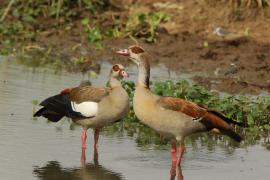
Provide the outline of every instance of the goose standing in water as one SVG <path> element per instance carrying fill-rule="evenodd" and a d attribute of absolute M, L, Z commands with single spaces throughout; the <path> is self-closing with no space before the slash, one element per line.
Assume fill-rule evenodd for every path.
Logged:
<path fill-rule="evenodd" d="M 88 128 L 94 128 L 94 147 L 96 150 L 98 141 L 99 134 L 99 130 L 103 127 L 121 119 L 125 117 L 129 110 L 129 98 L 127 93 L 123 87 L 122 88 L 121 80 L 123 77 L 127 77 L 128 75 L 124 67 L 120 64 L 115 64 L 111 69 L 109 76 L 109 87 L 105 87 L 99 88 L 88 85 L 79 86 L 74 88 L 68 88 L 64 90 L 59 94 L 48 98 L 41 102 L 40 105 L 44 106 L 34 114 L 34 117 L 42 116 L 53 122 L 58 122 L 61 118 L 65 116 L 70 118 L 77 124 L 83 127 L 81 139 L 82 139 L 82 148 L 86 148 L 86 139 L 87 137 L 86 132 Z"/>
<path fill-rule="evenodd" d="M 116 53 L 126 57 L 137 65 L 139 71 L 138 76 L 138 80 L 136 85 L 136 89 L 134 94 L 133 103 L 135 114 L 141 122 L 145 124 L 171 140 L 171 147 L 172 165 L 179 166 L 181 162 L 184 150 L 184 138 L 189 135 L 200 132 L 215 130 L 220 132 L 228 136 L 238 142 L 239 142 L 243 139 L 235 132 L 234 132 L 230 124 L 243 125 L 226 117 L 220 112 L 208 109 L 186 100 L 174 97 L 165 97 L 156 95 L 151 92 L 149 85 L 150 71 L 149 58 L 144 49 L 138 46 L 131 46 L 129 48 L 117 51 Z M 178 149 L 178 156 L 177 153 L 177 143 L 179 144 Z"/>

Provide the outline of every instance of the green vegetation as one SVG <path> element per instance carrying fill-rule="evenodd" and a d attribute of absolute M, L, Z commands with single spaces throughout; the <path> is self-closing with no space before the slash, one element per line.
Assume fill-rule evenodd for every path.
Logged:
<path fill-rule="evenodd" d="M 175 19 L 175 14 L 167 8 L 159 9 L 150 9 L 147 4 L 146 10 L 135 3 L 129 4 L 133 7 L 120 9 L 115 8 L 113 3 L 107 0 L 41 0 L 37 1 L 17 0 L 6 1 L 1 3 L 0 12 L 0 54 L 8 54 L 29 44 L 36 42 L 42 44 L 39 40 L 40 37 L 49 36 L 52 34 L 67 34 L 72 37 L 81 34 L 75 41 L 79 41 L 84 42 L 84 37 L 92 46 L 92 44 L 98 49 L 102 49 L 102 41 L 108 38 L 124 38 L 130 36 L 143 39 L 149 43 L 157 43 L 160 24 L 170 21 L 170 19 Z M 243 15 L 242 9 L 252 8 L 265 9 L 270 5 L 269 0 L 257 0 L 221 1 L 215 1 L 205 0 L 203 4 L 214 7 L 220 4 L 228 5 L 227 8 L 233 7 L 232 13 L 241 19 Z M 249 27 L 242 33 L 249 37 Z M 207 40 L 205 41 L 202 46 L 208 48 Z M 173 5 L 177 7 L 181 5 L 177 3 Z"/>
<path fill-rule="evenodd" d="M 90 19 L 86 18 L 81 21 L 81 22 L 87 35 L 87 38 L 90 43 L 95 43 L 96 47 L 100 49 L 102 46 L 100 42 L 102 39 L 102 35 L 100 30 L 98 29 L 100 28 L 95 27 L 91 28 L 89 24 L 89 20 Z"/>
<path fill-rule="evenodd" d="M 109 6 L 109 2 L 106 0 L 79 0 L 75 1 L 65 0 L 53 0 L 49 1 L 45 0 L 35 1 L 14 0 L 10 1 L 6 1 L 0 9 L 0 17 L 1 15 L 0 24 L 0 54 L 6 55 L 15 51 L 20 51 L 27 46 L 34 44 L 44 47 L 42 42 L 39 41 L 39 38 L 50 36 L 53 34 L 63 34 L 70 33 L 72 37 L 75 32 L 81 34 L 78 38 L 82 43 L 84 38 L 98 49 L 102 49 L 102 41 L 108 38 L 128 37 L 132 36 L 145 39 L 146 42 L 156 42 L 158 33 L 157 33 L 160 22 L 161 23 L 169 20 L 169 16 L 164 12 L 157 11 L 149 12 L 135 12 L 129 15 L 122 16 L 112 14 L 111 16 L 105 15 L 99 15 Z M 56 49 L 46 45 L 42 53 L 55 53 Z M 35 50 L 40 51 L 41 49 L 32 48 L 31 51 Z M 24 53 L 28 53 L 27 49 Z"/>
<path fill-rule="evenodd" d="M 266 138 L 269 136 L 270 124 L 270 97 L 266 96 L 262 96 L 254 99 L 244 96 L 234 96 L 230 95 L 222 97 L 212 94 L 207 90 L 201 86 L 191 84 L 186 81 L 179 81 L 177 82 L 169 81 L 163 82 L 156 82 L 152 84 L 152 89 L 155 94 L 166 96 L 172 96 L 181 98 L 200 104 L 208 106 L 208 108 L 218 110 L 224 113 L 228 117 L 242 123 L 249 125 L 250 127 L 245 129 L 241 128 L 235 128 L 246 139 L 243 145 L 253 145 L 262 142 L 264 146 L 269 148 L 269 142 Z M 104 134 L 121 136 L 126 133 L 129 136 L 134 137 L 139 146 L 143 148 L 163 148 L 168 146 L 168 142 L 165 140 L 158 134 L 146 126 L 140 123 L 136 117 L 133 110 L 131 110 L 125 119 L 111 126 L 105 127 Z M 187 138 L 186 143 L 195 146 L 195 142 L 197 141 L 204 145 L 208 146 L 218 139 L 219 146 L 224 146 L 225 141 L 233 146 L 237 146 L 237 143 L 235 143 L 225 136 L 213 136 L 210 134 L 204 133 L 206 134 L 195 135 Z M 135 86 L 133 82 L 125 82 L 124 86 L 132 99 Z"/>
<path fill-rule="evenodd" d="M 11 0 L 10 2 L 6 1 L 6 8 L 3 9 L 3 11 L 1 19 L 2 22 L 4 20 L 9 11 L 12 13 L 13 17 L 17 17 L 21 19 L 26 22 L 34 22 L 36 21 L 38 17 L 53 17 L 57 19 L 62 18 L 66 18 L 64 19 L 70 20 L 75 17 L 78 16 L 79 11 L 83 9 L 89 10 L 93 13 L 95 13 L 99 10 L 103 8 L 107 5 L 107 1 L 105 0 L 76 0 L 75 2 L 70 0 L 41 0 L 37 1 L 29 0 L 31 1 L 25 0 Z"/>
<path fill-rule="evenodd" d="M 144 38 L 146 41 L 147 42 L 154 42 L 156 41 L 157 33 L 157 29 L 159 25 L 161 22 L 165 22 L 169 20 L 169 16 L 166 13 L 162 12 L 145 13 L 139 12 L 141 13 L 137 13 L 132 16 L 131 16 L 126 25 L 126 31 L 136 37 L 140 38 Z"/>
<path fill-rule="evenodd" d="M 181 98 L 200 104 L 206 105 L 211 109 L 215 109 L 221 111 L 228 117 L 245 124 L 249 125 L 249 128 L 235 128 L 241 134 L 242 134 L 245 140 L 242 146 L 246 146 L 261 143 L 267 148 L 270 149 L 269 140 L 268 140 L 270 129 L 270 97 L 266 96 L 262 96 L 255 99 L 249 98 L 245 96 L 227 96 L 221 97 L 217 95 L 214 95 L 204 88 L 200 86 L 191 84 L 186 81 L 179 81 L 177 82 L 169 81 L 163 82 L 156 82 L 152 84 L 152 89 L 154 93 L 165 96 L 173 96 Z M 133 110 L 131 109 L 128 115 L 123 119 L 125 120 L 116 123 L 103 129 L 102 133 L 107 136 L 120 136 L 127 135 L 134 138 L 137 144 L 143 149 L 154 148 L 162 149 L 168 146 L 168 141 L 148 127 L 140 123 L 136 117 Z M 213 147 L 213 143 L 217 143 L 220 147 L 224 147 L 228 144 L 233 147 L 237 147 L 239 145 L 225 136 L 214 136 L 209 133 L 204 133 L 202 134 L 194 135 L 186 139 L 186 144 L 196 147 L 200 142 L 202 146 L 208 146 L 210 151 Z M 122 83 L 132 99 L 135 86 L 133 82 L 128 81 Z M 70 124 L 70 129 L 72 130 L 77 126 L 69 120 Z"/>
<path fill-rule="evenodd" d="M 180 81 L 175 83 L 171 81 L 164 82 L 156 83 L 153 86 L 154 93 L 165 96 L 173 96 L 178 97 L 194 102 L 198 104 L 206 105 L 209 109 L 216 109 L 224 113 L 229 118 L 236 120 L 237 122 L 241 122 L 248 125 L 252 127 L 255 126 L 260 127 L 265 129 L 269 129 L 270 119 L 270 97 L 266 96 L 264 97 L 260 96 L 255 99 L 251 99 L 245 96 L 241 95 L 233 96 L 233 95 L 222 97 L 212 94 L 207 90 L 201 86 L 195 85 L 191 85 L 186 81 Z"/>
<path fill-rule="evenodd" d="M 0 41 L 0 54 L 7 54 L 11 53 L 14 49 L 14 45 L 18 43 L 22 43 L 18 45 L 18 49 L 21 49 L 26 44 L 30 42 L 35 42 L 37 36 L 44 32 L 46 33 L 52 30 L 57 32 L 57 29 L 67 29 L 74 24 L 74 20 L 80 18 L 80 14 L 83 10 L 91 13 L 89 14 L 95 14 L 99 11 L 107 6 L 107 0 L 80 0 L 74 1 L 66 0 L 50 0 L 52 1 L 44 0 L 37 1 L 17 0 L 5 1 L 3 8 L 2 6 L 0 9 Z M 98 29 L 94 27 L 86 31 L 89 42 L 96 43 L 101 40 L 98 36 Z M 40 23 L 41 20 L 44 23 Z"/>
<path fill-rule="evenodd" d="M 150 43 L 155 42 L 156 42 L 158 33 L 157 32 L 158 27 L 160 23 L 165 22 L 169 20 L 169 16 L 165 13 L 164 12 L 160 12 L 144 13 L 140 12 L 132 15 L 128 18 L 126 22 L 122 22 L 122 27 L 118 18 L 114 18 L 112 24 L 108 27 L 105 30 L 101 31 L 98 25 L 91 27 L 90 19 L 86 18 L 81 21 L 89 43 L 94 43 L 99 50 L 102 47 L 101 42 L 103 38 L 104 37 L 111 38 L 132 36 L 145 39 L 145 41 Z"/>

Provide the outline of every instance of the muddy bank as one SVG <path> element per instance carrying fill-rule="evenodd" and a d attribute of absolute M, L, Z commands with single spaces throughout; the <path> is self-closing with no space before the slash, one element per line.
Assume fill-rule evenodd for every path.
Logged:
<path fill-rule="evenodd" d="M 269 14 L 267 10 L 258 9 L 254 3 L 247 9 L 237 7 L 232 3 L 211 3 L 192 1 L 169 1 L 171 2 L 149 0 L 145 1 L 127 1 L 123 5 L 122 1 L 111 0 L 103 9 L 93 14 L 89 10 L 81 8 L 71 10 L 77 14 L 69 17 L 61 16 L 57 20 L 52 17 L 36 17 L 35 21 L 28 23 L 24 29 L 23 33 L 18 32 L 15 36 L 16 42 L 11 48 L 18 54 L 39 51 L 47 58 L 47 56 L 60 58 L 63 63 L 72 63 L 77 60 L 81 66 L 72 67 L 68 70 L 86 72 L 92 65 L 94 69 L 99 62 L 105 60 L 113 63 L 120 62 L 127 64 L 128 62 L 121 57 L 114 55 L 115 50 L 135 44 L 134 40 L 130 39 L 128 35 L 137 35 L 137 42 L 146 49 L 152 57 L 151 64 L 163 64 L 171 70 L 177 72 L 181 77 L 181 72 L 202 72 L 203 76 L 197 76 L 193 79 L 198 83 L 208 88 L 231 93 L 248 93 L 257 94 L 263 91 L 270 91 L 270 34 L 268 29 L 270 21 Z M 127 32 L 128 24 L 133 22 L 131 17 L 138 12 L 144 12 L 146 16 L 153 12 L 165 12 L 170 18 L 166 21 L 161 21 L 155 30 L 155 43 L 148 43 L 144 40 L 149 32 L 149 24 L 142 23 L 135 27 L 131 30 Z M 119 32 L 110 37 L 102 37 L 98 43 L 102 44 L 102 49 L 97 49 L 95 43 L 91 43 L 87 37 L 89 34 L 82 23 L 83 18 L 90 18 L 89 26 L 98 28 L 105 32 Z M 222 26 L 231 31 L 236 32 L 237 35 L 233 37 L 220 37 L 213 34 L 213 27 Z M 6 16 L 6 21 L 15 21 L 11 14 Z M 34 35 L 27 39 L 24 35 L 30 32 Z M 0 39 L 7 40 L 8 36 L 4 36 L 0 35 Z M 6 48 L 5 43 L 1 43 L 0 48 Z"/>
<path fill-rule="evenodd" d="M 159 33 L 159 41 L 154 44 L 145 43 L 143 40 L 138 40 L 139 44 L 147 50 L 152 57 L 151 64 L 162 64 L 171 70 L 177 72 L 181 77 L 181 72 L 189 73 L 202 72 L 203 76 L 197 76 L 193 78 L 194 81 L 210 89 L 214 89 L 225 92 L 234 93 L 244 93 L 259 94 L 262 90 L 269 91 L 270 89 L 270 44 L 262 43 L 258 42 L 254 39 L 246 37 L 241 37 L 236 39 L 228 40 L 221 39 L 215 40 L 211 39 L 207 39 L 208 47 L 204 47 L 205 38 L 187 32 L 183 32 L 172 36 L 164 33 Z M 97 63 L 104 60 L 112 63 L 116 63 L 120 62 L 126 65 L 129 62 L 124 58 L 117 56 L 114 52 L 120 48 L 127 47 L 135 43 L 134 41 L 128 38 L 120 38 L 116 39 L 109 39 L 102 42 L 103 46 L 102 50 L 96 50 L 94 46 L 90 46 L 86 43 L 82 43 L 80 48 L 76 49 L 77 53 L 85 53 L 87 57 Z M 74 55 L 69 49 L 77 44 L 65 38 L 61 38 L 60 34 L 55 42 L 56 37 L 50 41 L 50 46 L 53 42 L 58 43 L 54 46 L 63 47 L 61 54 L 67 58 Z"/>

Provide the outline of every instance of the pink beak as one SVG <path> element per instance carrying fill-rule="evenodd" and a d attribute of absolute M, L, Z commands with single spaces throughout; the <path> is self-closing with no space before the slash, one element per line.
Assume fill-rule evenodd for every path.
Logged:
<path fill-rule="evenodd" d="M 129 54 L 128 49 L 123 49 L 115 52 L 117 53 L 116 54 L 122 55 L 125 56 L 129 56 Z"/>

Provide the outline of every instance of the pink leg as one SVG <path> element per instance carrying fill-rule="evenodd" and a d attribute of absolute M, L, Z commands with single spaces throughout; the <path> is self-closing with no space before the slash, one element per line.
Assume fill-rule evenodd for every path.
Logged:
<path fill-rule="evenodd" d="M 176 174 L 176 170 L 177 156 L 176 151 L 177 153 L 176 144 L 175 142 L 172 142 L 171 147 L 171 157 L 172 161 L 170 173 L 171 175 L 171 179 L 175 179 Z"/>
<path fill-rule="evenodd" d="M 182 171 L 181 166 L 178 166 L 178 178 L 176 179 L 181 180 L 183 180 L 184 179 Z"/>
<path fill-rule="evenodd" d="M 178 148 L 178 153 L 177 166 L 180 166 L 182 158 L 184 151 L 184 147 L 181 143 Z"/>
<path fill-rule="evenodd" d="M 94 148 L 94 163 L 95 165 L 99 165 L 98 158 L 98 152 L 97 148 Z"/>
<path fill-rule="evenodd" d="M 99 136 L 99 129 L 95 129 L 94 132 L 94 149 L 97 149 L 97 147 Z"/>
<path fill-rule="evenodd" d="M 86 147 L 86 143 L 87 133 L 86 135 L 87 130 L 88 129 L 84 128 L 82 130 L 81 141 L 82 139 L 82 148 L 85 149 Z"/>
<path fill-rule="evenodd" d="M 176 147 L 176 143 L 174 141 L 171 145 L 171 156 L 172 162 L 176 162 L 177 160 L 177 156 L 176 151 L 177 151 Z"/>
<path fill-rule="evenodd" d="M 86 158 L 85 155 L 85 148 L 82 148 L 81 157 L 81 167 L 84 167 L 85 165 Z"/>

